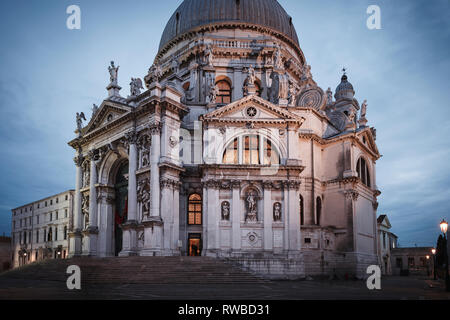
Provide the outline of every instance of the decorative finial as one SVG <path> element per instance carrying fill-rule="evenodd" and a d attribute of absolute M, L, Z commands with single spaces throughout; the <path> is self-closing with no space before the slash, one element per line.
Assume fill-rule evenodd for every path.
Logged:
<path fill-rule="evenodd" d="M 344 66 L 342 70 L 344 76 L 345 74 L 346 76 L 346 72 L 347 70 Z"/>

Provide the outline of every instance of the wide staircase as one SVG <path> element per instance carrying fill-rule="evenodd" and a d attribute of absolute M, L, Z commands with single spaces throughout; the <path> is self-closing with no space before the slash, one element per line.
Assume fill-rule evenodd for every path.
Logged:
<path fill-rule="evenodd" d="M 12 279 L 24 279 L 50 281 L 66 281 L 69 275 L 66 271 L 68 266 L 73 265 L 79 266 L 81 270 L 81 282 L 85 284 L 189 284 L 220 284 L 263 283 L 268 281 L 217 259 L 205 257 L 115 257 L 113 258 L 78 258 L 63 260 L 48 260 L 27 265 L 2 274 L 0 274 L 0 280 L 4 277 Z"/>

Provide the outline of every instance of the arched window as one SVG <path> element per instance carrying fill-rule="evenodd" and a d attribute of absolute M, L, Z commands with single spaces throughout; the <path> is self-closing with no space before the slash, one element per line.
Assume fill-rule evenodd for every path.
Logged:
<path fill-rule="evenodd" d="M 321 219 L 322 203 L 322 201 L 320 197 L 317 197 L 316 202 L 316 225 L 320 225 Z"/>
<path fill-rule="evenodd" d="M 300 225 L 304 225 L 304 200 L 301 194 L 300 196 L 299 202 L 300 206 Z"/>
<path fill-rule="evenodd" d="M 358 176 L 363 184 L 369 187 L 371 186 L 370 175 L 370 173 L 365 159 L 364 158 L 360 158 L 357 163 L 357 168 Z"/>
<path fill-rule="evenodd" d="M 237 164 L 239 163 L 238 148 L 238 138 L 235 138 L 232 143 L 229 144 L 225 151 L 223 158 L 223 163 L 226 164 Z"/>
<path fill-rule="evenodd" d="M 272 141 L 264 137 L 256 135 L 247 135 L 242 137 L 236 138 L 227 146 L 223 154 L 222 163 L 227 164 L 239 164 L 241 158 L 242 164 L 251 165 L 279 165 L 281 161 L 280 156 Z M 238 143 L 240 139 L 242 143 Z"/>
<path fill-rule="evenodd" d="M 200 195 L 198 194 L 193 194 L 189 196 L 188 203 L 188 224 L 191 225 L 202 225 L 202 199 Z"/>
<path fill-rule="evenodd" d="M 219 89 L 219 93 L 216 98 L 216 102 L 220 104 L 227 104 L 231 103 L 231 86 L 229 82 L 225 80 L 221 80 L 216 83 Z"/>

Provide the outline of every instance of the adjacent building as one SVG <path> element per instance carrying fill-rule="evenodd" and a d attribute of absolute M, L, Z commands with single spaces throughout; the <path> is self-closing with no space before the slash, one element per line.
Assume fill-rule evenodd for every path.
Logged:
<path fill-rule="evenodd" d="M 11 268 L 12 256 L 11 238 L 3 235 L 4 236 L 0 236 L 0 272 L 2 272 L 7 270 Z"/>
<path fill-rule="evenodd" d="M 396 248 L 391 250 L 391 255 L 392 275 L 431 275 L 433 271 L 434 267 L 434 261 L 433 256 L 431 251 L 433 247 L 407 247 L 403 248 Z"/>
<path fill-rule="evenodd" d="M 46 259 L 59 259 L 67 257 L 69 250 L 68 231 L 72 226 L 71 222 L 73 209 L 73 203 L 74 191 L 70 190 L 65 192 L 42 199 L 19 207 L 12 210 L 12 241 L 11 239 L 13 253 L 12 262 L 14 268 L 29 263 Z"/>
<path fill-rule="evenodd" d="M 398 248 L 397 242 L 398 238 L 395 234 L 390 231 L 391 227 L 392 227 L 389 220 L 387 215 L 382 214 L 377 219 L 378 243 L 378 254 L 379 264 L 382 270 L 382 274 L 391 275 L 393 271 L 392 268 L 391 258 L 392 254 L 391 253 L 392 249 Z"/>
<path fill-rule="evenodd" d="M 140 256 L 201 255 L 231 259 L 257 272 L 266 274 L 299 276 L 338 273 L 365 277 L 367 265 L 378 264 L 378 251 L 376 214 L 380 192 L 376 183 L 376 161 L 381 157 L 376 144 L 376 129 L 367 126 L 367 101 L 359 101 L 345 71 L 334 93 L 330 88 L 324 90 L 314 81 L 291 18 L 276 0 L 185 0 L 173 13 L 162 35 L 158 53 L 144 79 L 131 78 L 129 94 L 122 96 L 118 78 L 119 68 L 113 61 L 109 67 L 108 96 L 95 106 L 88 122 L 84 113 L 78 113 L 76 136 L 69 144 L 74 149 L 76 170 L 73 227 L 70 231 L 70 256 Z M 21 230 L 16 236 L 28 234 Z"/>

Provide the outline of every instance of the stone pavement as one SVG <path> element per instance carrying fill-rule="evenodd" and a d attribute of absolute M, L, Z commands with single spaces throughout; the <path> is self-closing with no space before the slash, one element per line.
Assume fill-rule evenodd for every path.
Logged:
<path fill-rule="evenodd" d="M 26 266 L 0 275 L 0 299 L 4 300 L 15 299 L 38 300 L 55 299 L 60 300 L 99 299 L 202 300 L 307 300 L 341 299 L 350 300 L 425 300 L 450 299 L 450 294 L 444 291 L 443 282 L 424 278 L 404 277 L 384 277 L 381 282 L 382 290 L 371 291 L 367 289 L 365 281 L 347 280 L 308 280 L 270 281 L 259 278 L 215 259 L 178 257 L 166 258 L 136 258 L 126 258 L 66 260 L 54 261 Z M 66 284 L 67 275 L 65 271 L 69 264 L 79 264 L 82 271 L 82 281 L 81 290 L 68 290 Z"/>

